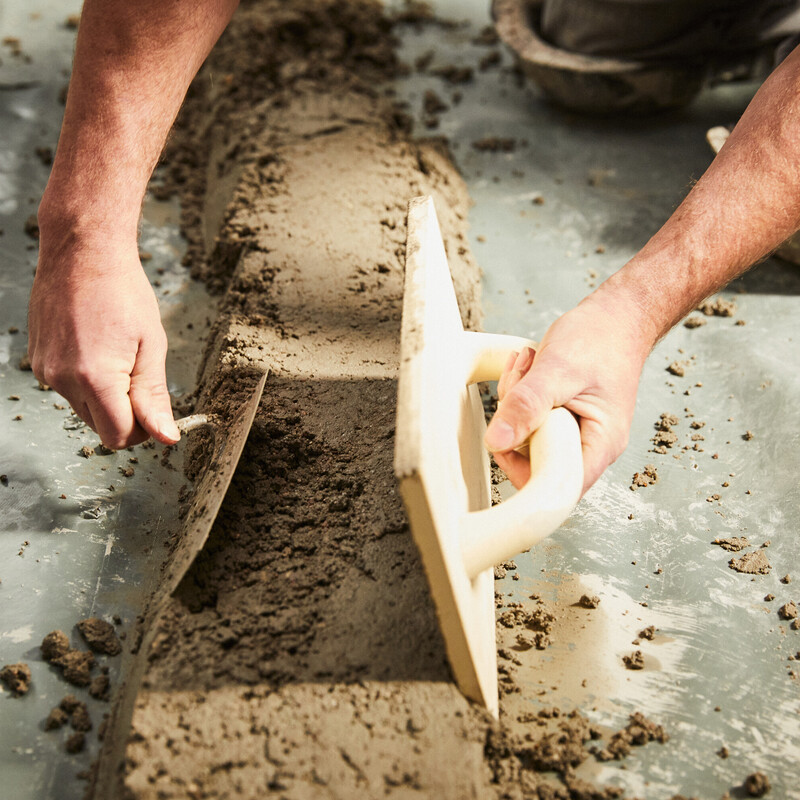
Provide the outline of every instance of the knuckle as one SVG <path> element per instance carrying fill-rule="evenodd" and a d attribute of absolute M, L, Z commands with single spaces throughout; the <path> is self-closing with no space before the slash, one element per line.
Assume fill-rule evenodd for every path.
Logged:
<path fill-rule="evenodd" d="M 87 388 L 94 389 L 97 382 L 97 372 L 90 363 L 80 362 L 73 367 L 73 374 L 76 381 Z"/>
<path fill-rule="evenodd" d="M 33 371 L 38 380 L 58 390 L 64 387 L 65 381 L 64 370 L 58 365 L 39 362 Z"/>
<path fill-rule="evenodd" d="M 113 393 L 114 385 L 109 383 L 108 379 L 104 371 L 96 368 L 90 365 L 77 365 L 73 373 L 73 377 L 88 396 L 96 400 L 101 401 Z"/>
<path fill-rule="evenodd" d="M 132 398 L 136 397 L 140 401 L 144 400 L 151 401 L 160 401 L 169 398 L 169 393 L 163 377 L 155 377 L 149 378 L 141 378 L 131 381 L 130 394 Z"/>
<path fill-rule="evenodd" d="M 541 409 L 542 405 L 542 399 L 540 393 L 533 387 L 528 382 L 520 381 L 508 392 L 504 401 L 507 409 L 527 419 L 537 416 Z"/>

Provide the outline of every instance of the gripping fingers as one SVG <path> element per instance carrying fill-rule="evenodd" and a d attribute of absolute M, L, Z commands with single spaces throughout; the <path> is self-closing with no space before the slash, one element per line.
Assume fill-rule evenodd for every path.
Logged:
<path fill-rule="evenodd" d="M 531 471 L 529 458 L 513 450 L 506 453 L 498 452 L 494 453 L 494 458 L 498 466 L 504 471 L 514 487 L 520 489 L 529 480 Z"/>
<path fill-rule="evenodd" d="M 180 433 L 175 423 L 166 382 L 165 366 L 166 348 L 165 343 L 159 342 L 146 343 L 142 341 L 131 376 L 130 397 L 131 406 L 138 422 L 149 435 L 165 444 L 173 444 L 180 440 Z"/>
<path fill-rule="evenodd" d="M 512 351 L 509 355 L 504 366 L 503 371 L 497 386 L 498 400 L 502 401 L 507 391 L 509 374 L 513 368 L 519 355 L 518 351 Z"/>
<path fill-rule="evenodd" d="M 536 386 L 530 372 L 524 380 L 520 380 L 506 393 L 489 425 L 485 439 L 486 445 L 491 452 L 507 452 L 521 445 L 541 424 L 545 416 L 555 405 L 545 386 Z"/>
<path fill-rule="evenodd" d="M 528 372 L 533 364 L 535 356 L 535 351 L 529 347 L 525 347 L 518 353 L 511 354 L 515 357 L 512 363 L 510 358 L 504 371 L 502 393 L 498 390 L 498 396 L 501 401 L 503 397 L 511 391 Z"/>
<path fill-rule="evenodd" d="M 103 391 L 96 391 L 85 401 L 94 423 L 94 427 L 104 445 L 112 449 L 119 449 L 141 443 L 147 439 L 148 435 L 142 427 L 138 424 L 134 415 L 129 396 L 124 387 L 116 386 Z"/>

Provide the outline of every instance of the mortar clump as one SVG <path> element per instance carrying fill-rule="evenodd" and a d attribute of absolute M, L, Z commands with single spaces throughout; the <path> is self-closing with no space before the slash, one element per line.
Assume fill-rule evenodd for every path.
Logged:
<path fill-rule="evenodd" d="M 763 550 L 747 553 L 739 558 L 732 558 L 729 562 L 729 567 L 738 572 L 746 574 L 768 574 L 771 569 L 771 567 Z"/>
<path fill-rule="evenodd" d="M 744 536 L 738 537 L 726 537 L 722 538 L 718 537 L 713 540 L 712 544 L 720 546 L 723 549 L 730 552 L 737 552 L 749 546 L 750 544 L 748 538 Z"/>
<path fill-rule="evenodd" d="M 646 487 L 655 484 L 658 480 L 657 470 L 655 466 L 651 464 L 647 464 L 642 472 L 636 472 L 633 477 L 630 487 L 631 491 L 635 491 L 639 488 Z"/>
<path fill-rule="evenodd" d="M 51 663 L 67 653 L 70 649 L 69 637 L 62 630 L 54 630 L 44 637 L 40 646 L 41 652 L 44 660 Z"/>
<path fill-rule="evenodd" d="M 21 662 L 4 666 L 0 672 L 0 681 L 11 691 L 13 696 L 18 697 L 27 694 L 30 688 L 31 678 L 31 670 L 27 664 Z"/>
<path fill-rule="evenodd" d="M 104 620 L 92 616 L 77 623 L 78 630 L 90 648 L 95 652 L 111 656 L 115 656 L 121 653 L 122 647 L 119 639 L 112 625 Z"/>
<path fill-rule="evenodd" d="M 632 747 L 644 745 L 651 741 L 656 741 L 663 744 L 669 740 L 669 736 L 661 725 L 651 722 L 641 712 L 636 712 L 629 717 L 629 721 L 625 728 L 615 733 L 603 749 L 595 748 L 592 751 L 598 761 L 620 760 L 630 754 Z"/>
<path fill-rule="evenodd" d="M 61 668 L 63 677 L 67 682 L 79 687 L 84 687 L 89 685 L 91 679 L 89 674 L 95 663 L 95 658 L 91 652 L 72 649 L 50 662 L 54 665 Z"/>

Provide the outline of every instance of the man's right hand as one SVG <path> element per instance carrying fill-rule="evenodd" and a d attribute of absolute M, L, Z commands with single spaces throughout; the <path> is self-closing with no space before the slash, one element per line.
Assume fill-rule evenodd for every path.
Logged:
<path fill-rule="evenodd" d="M 77 415 L 98 433 L 104 445 L 117 450 L 153 438 L 165 444 L 173 444 L 181 438 L 173 417 L 165 376 L 167 340 L 160 318 L 157 299 L 141 266 L 135 241 L 115 241 L 113 235 L 75 233 L 74 228 L 42 224 L 40 256 L 29 305 L 29 355 L 34 375 L 66 398 Z"/>
<path fill-rule="evenodd" d="M 84 0 L 62 127 L 48 185 L 39 209 L 40 258 L 29 307 L 29 354 L 35 375 L 61 393 L 109 447 L 118 448 L 141 442 L 151 435 L 163 443 L 174 443 L 181 437 L 173 419 L 165 378 L 166 337 L 160 321 L 157 301 L 140 265 L 136 244 L 137 224 L 148 182 L 189 84 L 234 12 L 239 0 L 202 0 L 188 4 L 179 0 Z"/>

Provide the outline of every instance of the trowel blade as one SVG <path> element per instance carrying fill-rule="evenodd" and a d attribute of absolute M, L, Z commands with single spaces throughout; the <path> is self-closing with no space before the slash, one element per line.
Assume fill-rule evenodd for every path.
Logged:
<path fill-rule="evenodd" d="M 258 408 L 268 374 L 264 372 L 251 395 L 236 413 L 230 423 L 216 426 L 213 452 L 202 476 L 196 485 L 192 505 L 181 526 L 173 552 L 165 565 L 162 580 L 141 616 L 133 649 L 123 654 L 120 672 L 125 677 L 108 717 L 102 748 L 85 794 L 86 800 L 104 800 L 122 795 L 121 784 L 126 743 L 129 735 L 135 702 L 147 664 L 147 656 L 161 616 L 169 599 L 205 544 L 235 472 Z"/>
<path fill-rule="evenodd" d="M 230 423 L 214 426 L 214 449 L 204 473 L 195 487 L 192 504 L 183 524 L 178 544 L 168 564 L 161 588 L 167 596 L 174 591 L 200 551 L 204 546 L 234 474 L 256 414 L 268 374 L 264 372 L 247 402 L 239 409 Z"/>

